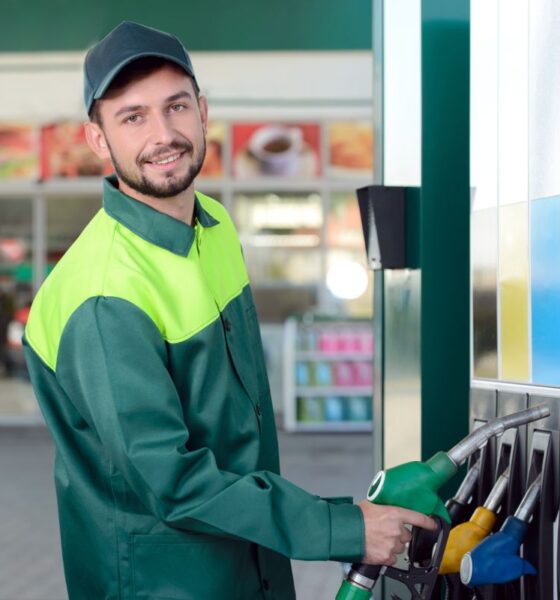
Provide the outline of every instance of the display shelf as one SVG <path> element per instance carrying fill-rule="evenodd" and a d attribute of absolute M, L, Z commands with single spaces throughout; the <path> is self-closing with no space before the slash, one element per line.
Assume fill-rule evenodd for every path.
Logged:
<path fill-rule="evenodd" d="M 372 359 L 372 353 L 341 352 L 308 351 L 296 351 L 295 358 L 299 361 L 367 361 Z"/>
<path fill-rule="evenodd" d="M 320 396 L 370 396 L 373 392 L 373 386 L 367 386 L 306 386 L 304 387 L 296 387 L 295 389 L 297 397 Z"/>
<path fill-rule="evenodd" d="M 372 329 L 371 321 L 363 320 L 307 317 L 301 318 L 292 317 L 286 320 L 284 327 L 284 426 L 287 431 L 345 432 L 372 431 L 373 360 Z"/>
<path fill-rule="evenodd" d="M 344 421 L 340 422 L 333 422 L 327 423 L 323 422 L 315 423 L 309 422 L 303 423 L 299 423 L 297 427 L 297 432 L 343 432 L 347 433 L 354 432 L 371 432 L 373 428 L 372 421 L 355 422 L 349 421 Z"/>

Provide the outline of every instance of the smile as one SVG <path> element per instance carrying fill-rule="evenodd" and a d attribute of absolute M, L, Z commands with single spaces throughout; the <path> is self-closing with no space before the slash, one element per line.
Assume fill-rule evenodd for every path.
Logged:
<path fill-rule="evenodd" d="M 156 161 L 146 161 L 149 165 L 157 167 L 163 167 L 168 168 L 174 166 L 180 159 L 183 156 L 184 152 L 180 152 L 182 153 L 177 153 L 160 159 Z"/>
<path fill-rule="evenodd" d="M 167 164 L 176 161 L 180 156 L 180 154 L 177 154 L 164 159 L 163 159 L 159 161 L 155 161 L 155 164 Z"/>

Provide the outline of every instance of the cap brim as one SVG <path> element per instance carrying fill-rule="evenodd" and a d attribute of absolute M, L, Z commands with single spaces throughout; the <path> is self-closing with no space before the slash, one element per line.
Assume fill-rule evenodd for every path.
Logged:
<path fill-rule="evenodd" d="M 113 68 L 105 77 L 93 96 L 93 100 L 98 100 L 103 96 L 115 78 L 124 67 L 140 58 L 149 57 L 157 57 L 167 60 L 176 64 L 186 72 L 193 80 L 196 89 L 199 89 L 193 72 L 182 62 L 175 57 L 164 53 L 150 52 L 137 54 L 124 60 Z"/>

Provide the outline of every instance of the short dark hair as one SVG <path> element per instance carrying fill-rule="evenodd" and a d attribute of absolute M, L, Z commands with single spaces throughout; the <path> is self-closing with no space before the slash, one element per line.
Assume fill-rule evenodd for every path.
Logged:
<path fill-rule="evenodd" d="M 166 59 L 154 56 L 149 56 L 137 59 L 125 66 L 115 77 L 106 91 L 104 95 L 111 91 L 121 89 L 130 83 L 152 73 L 167 64 L 176 64 Z M 101 127 L 103 126 L 100 110 L 99 100 L 95 100 L 92 105 L 89 115 L 90 120 Z M 197 101 L 199 97 L 199 90 L 194 80 L 185 71 L 185 74 L 192 80 Z M 182 68 L 177 65 L 178 70 Z"/>

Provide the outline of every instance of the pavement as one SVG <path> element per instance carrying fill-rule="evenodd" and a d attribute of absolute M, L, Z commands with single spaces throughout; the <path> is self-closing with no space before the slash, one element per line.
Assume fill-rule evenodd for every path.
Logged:
<path fill-rule="evenodd" d="M 53 445 L 33 398 L 28 382 L 4 380 L 0 382 L 0 517 L 0 600 L 68 600 L 63 576 L 53 478 Z M 282 475 L 312 493 L 324 496 L 353 495 L 357 500 L 362 498 L 372 475 L 372 434 L 289 434 L 279 431 Z M 298 600 L 334 600 L 343 573 L 339 563 L 292 561 Z"/>

